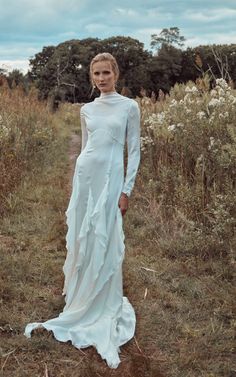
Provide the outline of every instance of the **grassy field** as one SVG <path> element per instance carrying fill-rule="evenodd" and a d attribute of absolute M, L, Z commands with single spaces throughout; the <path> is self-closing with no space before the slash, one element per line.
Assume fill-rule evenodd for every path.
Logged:
<path fill-rule="evenodd" d="M 121 363 L 117 370 L 111 370 L 92 347 L 81 350 L 75 349 L 69 342 L 61 343 L 55 340 L 51 332 L 44 331 L 33 334 L 31 340 L 23 336 L 24 327 L 28 322 L 45 320 L 57 316 L 65 304 L 61 295 L 63 284 L 62 268 L 66 254 L 65 241 L 66 227 L 64 214 L 69 199 L 74 160 L 80 149 L 80 139 L 75 137 L 80 133 L 78 118 L 79 109 L 75 106 L 64 105 L 58 113 L 49 115 L 47 127 L 53 130 L 53 138 L 47 137 L 47 147 L 30 157 L 35 163 L 26 166 L 26 172 L 9 196 L 5 196 L 4 212 L 0 220 L 0 297 L 1 301 L 0 320 L 0 350 L 1 358 L 0 377 L 84 377 L 105 376 L 134 377 L 236 377 L 235 342 L 236 312 L 235 295 L 235 239 L 232 232 L 233 220 L 227 222 L 227 218 L 233 218 L 232 207 L 224 206 L 221 212 L 221 218 L 211 227 L 205 222 L 206 233 L 199 233 L 199 225 L 203 219 L 199 204 L 203 201 L 198 198 L 199 192 L 195 186 L 191 196 L 191 187 L 184 181 L 176 181 L 182 183 L 181 190 L 172 190 L 176 183 L 168 173 L 172 164 L 174 172 L 178 168 L 179 158 L 166 159 L 170 154 L 169 146 L 164 144 L 161 163 L 166 163 L 166 175 L 155 163 L 162 139 L 158 132 L 159 142 L 145 125 L 145 120 L 154 110 L 145 98 L 140 104 L 142 111 L 143 137 L 149 136 L 147 154 L 143 148 L 142 160 L 136 183 L 124 221 L 126 252 L 123 268 L 124 294 L 129 298 L 135 309 L 137 317 L 136 337 L 122 347 Z M 231 226 L 218 230 L 218 234 L 214 233 L 222 219 Z M 212 206 L 212 197 L 207 194 L 205 201 Z M 234 198 L 229 182 L 228 198 Z M 155 112 L 165 111 L 163 104 L 161 109 L 155 107 Z M 173 202 L 167 202 L 168 196 L 172 195 Z M 198 211 L 194 213 L 194 203 Z M 227 217 L 223 209 L 229 211 Z M 215 193 L 219 195 L 215 184 Z"/>

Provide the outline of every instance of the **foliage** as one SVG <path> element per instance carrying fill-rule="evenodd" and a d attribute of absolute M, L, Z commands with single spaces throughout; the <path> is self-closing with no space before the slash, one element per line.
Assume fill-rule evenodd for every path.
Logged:
<path fill-rule="evenodd" d="M 37 93 L 32 89 L 28 96 L 20 86 L 13 89 L 8 88 L 7 80 L 4 85 L 0 86 L 0 183 L 0 198 L 2 203 L 1 212 L 5 210 L 6 198 L 17 186 L 26 172 L 33 169 L 34 164 L 37 160 L 39 163 L 44 164 L 45 151 L 52 146 L 56 130 L 50 112 L 45 103 L 37 101 Z"/>
<path fill-rule="evenodd" d="M 229 150 L 230 162 L 235 161 L 235 93 L 222 80 L 218 81 L 215 91 L 210 91 L 209 77 L 204 77 L 195 84 L 191 81 L 186 85 L 175 85 L 165 100 L 162 92 L 157 102 L 146 97 L 135 99 L 140 103 L 142 122 L 142 146 L 142 159 L 140 169 L 124 222 L 127 250 L 123 268 L 124 276 L 124 292 L 134 305 L 138 320 L 135 338 L 121 349 L 122 362 L 116 376 L 160 376 L 187 377 L 234 376 L 235 367 L 235 252 L 236 241 L 232 231 L 235 220 L 235 196 L 231 189 L 235 171 L 228 169 L 229 158 L 223 158 L 226 170 L 221 183 L 217 180 L 203 212 L 198 203 L 202 193 L 195 190 L 202 177 L 191 178 L 192 170 L 188 155 L 197 156 L 197 151 L 203 151 L 209 160 L 215 159 L 218 152 L 213 153 L 215 145 L 222 156 L 222 148 L 213 144 L 219 134 Z M 98 375 L 107 376 L 110 372 L 93 347 L 79 351 L 69 343 L 61 344 L 45 330 L 34 333 L 30 342 L 23 334 L 25 325 L 36 318 L 43 319 L 54 318 L 63 309 L 64 303 L 61 293 L 63 285 L 62 267 L 66 253 L 65 236 L 66 228 L 64 212 L 69 199 L 75 159 L 80 148 L 73 135 L 68 156 L 68 137 L 71 132 L 80 132 L 78 114 L 80 105 L 61 104 L 58 111 L 52 115 L 44 104 L 37 101 L 37 92 L 32 91 L 28 99 L 20 88 L 10 91 L 6 83 L 0 92 L 0 114 L 4 114 L 4 125 L 16 125 L 16 131 L 22 123 L 26 135 L 28 129 L 35 151 L 29 149 L 28 171 L 17 190 L 3 199 L 10 209 L 0 219 L 0 281 L 1 306 L 0 319 L 2 371 L 5 377 L 29 377 L 40 375 L 81 377 Z M 41 122 L 42 131 L 47 126 L 50 130 L 56 128 L 53 139 L 47 137 L 41 153 L 35 139 L 34 122 Z M 177 153 L 181 146 L 185 154 L 186 161 Z M 184 123 L 185 132 L 181 133 L 180 121 Z M 208 122 L 214 111 L 214 123 Z M 14 178 L 10 163 L 9 174 Z M 8 149 L 3 149 L 10 158 Z"/>
<path fill-rule="evenodd" d="M 118 62 L 120 70 L 119 90 L 128 85 L 135 95 L 140 89 L 144 81 L 148 84 L 148 74 L 143 76 L 145 64 L 150 54 L 143 50 L 143 44 L 137 40 L 127 37 L 121 37 L 117 37 L 107 38 L 102 41 L 97 38 L 92 38 L 81 40 L 73 40 L 64 42 L 55 47 L 44 48 L 43 51 L 30 60 L 30 64 L 32 68 L 32 77 L 36 80 L 40 93 L 40 97 L 45 99 L 49 96 L 53 97 L 55 101 L 83 102 L 89 100 L 89 95 L 91 90 L 89 76 L 89 65 L 92 58 L 99 52 L 106 51 L 114 54 Z"/>
<path fill-rule="evenodd" d="M 26 87 L 26 77 L 23 75 L 24 74 L 17 69 L 14 69 L 14 70 L 8 73 L 7 78 L 8 83 L 10 88 L 13 88 L 19 85 L 23 85 L 21 86 Z"/>
<path fill-rule="evenodd" d="M 143 162 L 147 173 L 151 178 L 149 182 L 153 197 L 162 204 L 164 217 L 171 217 L 179 210 L 187 220 L 189 230 L 202 239 L 207 234 L 212 236 L 217 241 L 219 248 L 223 243 L 225 248 L 229 251 L 235 225 L 236 201 L 235 189 L 236 183 L 236 97 L 235 93 L 223 79 L 217 79 L 215 88 L 209 91 L 209 78 L 205 78 L 196 84 L 189 81 L 187 85 L 177 84 L 171 89 L 170 94 L 165 103 L 160 104 L 157 112 L 154 105 L 150 103 L 142 106 L 144 114 L 142 140 Z"/>
<path fill-rule="evenodd" d="M 236 44 L 232 44 L 230 45 L 224 45 L 198 46 L 194 48 L 188 47 L 186 50 L 182 51 L 182 66 L 181 73 L 179 78 L 179 82 L 186 82 L 190 80 L 195 81 L 198 77 L 202 77 L 207 71 L 211 70 L 212 74 L 218 78 L 222 77 L 221 66 L 223 62 L 228 73 L 228 75 L 223 77 L 228 80 L 230 75 L 230 77 L 233 82 L 236 82 L 236 61 L 235 57 L 236 53 Z M 219 56 L 215 57 L 215 53 Z"/>
<path fill-rule="evenodd" d="M 155 34 L 151 34 L 151 47 L 159 48 L 159 47 L 176 45 L 180 47 L 184 45 L 185 37 L 180 35 L 180 32 L 178 27 L 170 27 L 169 29 L 165 28 L 161 31 L 159 35 Z"/>
<path fill-rule="evenodd" d="M 92 89 L 89 76 L 89 65 L 92 58 L 99 52 L 109 52 L 115 56 L 118 62 L 120 70 L 120 77 L 117 85 L 117 89 L 120 93 L 124 87 L 128 88 L 132 97 L 139 96 L 141 91 L 145 89 L 149 96 L 153 92 L 157 94 L 160 88 L 167 93 L 175 83 L 185 83 L 190 80 L 195 81 L 211 68 L 212 79 L 221 77 L 221 70 L 219 70 L 219 60 L 214 56 L 216 52 L 225 63 L 232 82 L 236 81 L 236 68 L 234 56 L 236 52 L 235 45 L 224 45 L 200 46 L 184 50 L 180 49 L 185 38 L 181 36 L 178 27 L 169 29 L 163 29 L 163 33 L 157 39 L 159 43 L 158 53 L 154 54 L 144 49 L 144 45 L 136 39 L 129 37 L 118 36 L 105 39 L 91 38 L 65 41 L 57 46 L 44 47 L 42 51 L 30 60 L 31 70 L 28 75 L 31 80 L 36 84 L 41 99 L 50 98 L 56 108 L 60 102 L 88 102 L 100 93 L 96 92 L 91 96 Z M 200 58 L 201 67 L 197 64 Z M 151 45 L 155 44 L 153 39 Z"/>
<path fill-rule="evenodd" d="M 160 49 L 157 56 L 152 58 L 150 61 L 149 71 L 151 76 L 151 80 L 154 85 L 152 85 L 153 89 L 157 88 L 161 88 L 164 92 L 169 92 L 170 88 L 178 81 L 181 73 L 182 67 L 182 51 L 172 46 L 164 45 Z"/>

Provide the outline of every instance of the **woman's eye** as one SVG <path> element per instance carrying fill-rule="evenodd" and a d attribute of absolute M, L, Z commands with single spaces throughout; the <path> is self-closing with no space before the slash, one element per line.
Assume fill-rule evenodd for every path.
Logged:
<path fill-rule="evenodd" d="M 110 74 L 110 71 L 103 71 L 105 72 L 101 72 L 104 74 Z M 94 75 L 99 75 L 101 73 L 97 72 L 94 72 Z"/>

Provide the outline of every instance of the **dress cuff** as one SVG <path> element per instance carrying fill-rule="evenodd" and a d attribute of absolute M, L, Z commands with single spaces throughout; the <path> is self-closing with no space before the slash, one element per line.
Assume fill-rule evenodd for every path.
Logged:
<path fill-rule="evenodd" d="M 123 194 L 127 196 L 128 197 L 130 197 L 130 193 L 125 191 L 122 191 L 121 195 L 122 194 Z"/>

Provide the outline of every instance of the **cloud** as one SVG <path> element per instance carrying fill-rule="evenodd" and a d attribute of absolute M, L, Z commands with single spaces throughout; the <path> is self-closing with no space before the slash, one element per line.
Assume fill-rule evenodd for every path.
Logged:
<path fill-rule="evenodd" d="M 185 47 L 195 47 L 201 45 L 206 45 L 206 40 L 208 41 L 207 44 L 232 44 L 236 43 L 236 36 L 234 33 L 230 34 L 210 33 L 203 36 L 194 36 L 186 38 Z"/>
<path fill-rule="evenodd" d="M 82 39 L 92 37 L 102 39 L 114 36 L 130 36 L 144 43 L 144 49 L 150 50 L 151 34 L 159 34 L 163 28 L 177 26 L 180 30 L 180 34 L 185 36 L 187 40 L 184 46 L 195 46 L 200 44 L 225 43 L 235 43 L 236 4 L 235 0 L 224 0 L 224 7 L 221 0 L 184 0 L 180 1 L 166 0 L 137 0 L 131 4 L 125 0 L 100 0 L 96 2 L 92 0 L 7 0 L 0 0 L 0 63 L 4 61 L 26 61 L 42 50 L 43 46 L 56 45 L 70 39 Z"/>
<path fill-rule="evenodd" d="M 187 19 L 195 21 L 204 22 L 213 22 L 227 19 L 231 18 L 235 20 L 236 18 L 236 9 L 228 8 L 219 8 L 215 9 L 204 9 L 204 12 L 200 11 L 196 12 L 191 10 L 187 10 L 184 15 Z"/>
<path fill-rule="evenodd" d="M 138 15 L 137 11 L 133 10 L 135 9 L 125 8 L 115 8 L 113 11 L 113 12 L 116 16 L 116 14 L 123 16 L 134 17 Z"/>
<path fill-rule="evenodd" d="M 27 60 L 1 60 L 0 63 L 0 70 L 1 68 L 3 69 L 7 71 L 7 72 L 11 72 L 12 70 L 16 69 L 20 70 L 23 74 L 26 74 L 29 69 L 29 61 Z"/>

